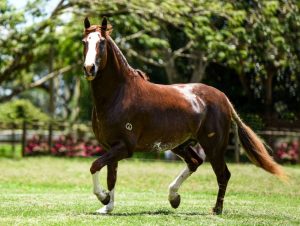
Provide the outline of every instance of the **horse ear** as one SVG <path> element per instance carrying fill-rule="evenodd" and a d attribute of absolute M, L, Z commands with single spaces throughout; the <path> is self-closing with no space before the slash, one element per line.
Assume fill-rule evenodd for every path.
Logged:
<path fill-rule="evenodd" d="M 90 27 L 90 22 L 87 16 L 84 21 L 85 30 L 86 29 Z"/>
<path fill-rule="evenodd" d="M 101 29 L 102 31 L 106 31 L 107 29 L 107 19 L 104 15 L 102 22 Z"/>

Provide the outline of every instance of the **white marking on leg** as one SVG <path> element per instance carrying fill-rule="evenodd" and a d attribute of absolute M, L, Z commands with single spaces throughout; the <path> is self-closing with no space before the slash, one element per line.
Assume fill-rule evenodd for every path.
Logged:
<path fill-rule="evenodd" d="M 99 214 L 104 214 L 111 213 L 113 211 L 114 207 L 114 189 L 113 189 L 109 192 L 110 198 L 110 199 L 109 203 L 100 209 L 95 212 Z"/>
<path fill-rule="evenodd" d="M 177 191 L 178 191 L 181 185 L 192 173 L 192 170 L 191 172 L 187 166 L 177 177 L 169 186 L 169 201 L 174 200 L 178 195 Z"/>
<path fill-rule="evenodd" d="M 93 182 L 93 192 L 101 202 L 102 201 L 107 197 L 107 195 L 104 189 L 100 186 L 99 179 L 99 171 L 95 172 L 97 173 L 92 174 Z"/>

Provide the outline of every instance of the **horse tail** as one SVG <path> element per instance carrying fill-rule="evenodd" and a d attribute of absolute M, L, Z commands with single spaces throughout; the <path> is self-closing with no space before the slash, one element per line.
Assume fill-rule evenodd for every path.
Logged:
<path fill-rule="evenodd" d="M 227 98 L 232 113 L 232 117 L 236 124 L 238 129 L 238 133 L 239 139 L 242 145 L 245 150 L 248 157 L 256 166 L 260 167 L 270 173 L 276 175 L 280 179 L 284 181 L 288 181 L 288 177 L 281 167 L 275 162 L 266 149 L 265 144 L 261 140 L 254 132 L 253 130 L 244 123 L 238 115 L 230 101 Z"/>

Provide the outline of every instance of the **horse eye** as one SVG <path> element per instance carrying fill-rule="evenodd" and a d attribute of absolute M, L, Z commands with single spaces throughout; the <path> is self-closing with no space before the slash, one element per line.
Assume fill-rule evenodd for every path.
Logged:
<path fill-rule="evenodd" d="M 82 44 L 85 45 L 86 43 L 86 41 L 84 40 L 82 40 Z"/>
<path fill-rule="evenodd" d="M 99 41 L 102 46 L 105 42 L 106 40 L 106 39 L 102 37 L 101 37 Z"/>
<path fill-rule="evenodd" d="M 105 47 L 105 41 L 100 41 L 98 47 L 101 53 L 104 51 Z"/>
<path fill-rule="evenodd" d="M 103 48 L 105 45 L 105 39 L 102 40 L 101 38 L 99 44 L 100 48 Z"/>

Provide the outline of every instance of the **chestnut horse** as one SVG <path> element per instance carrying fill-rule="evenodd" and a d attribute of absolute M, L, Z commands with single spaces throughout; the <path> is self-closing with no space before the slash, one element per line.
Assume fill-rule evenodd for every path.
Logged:
<path fill-rule="evenodd" d="M 101 157 L 94 161 L 90 169 L 93 179 L 93 192 L 105 206 L 96 212 L 101 213 L 110 213 L 114 207 L 114 189 L 117 177 L 117 171 L 118 161 L 132 156 L 135 151 L 160 151 L 171 150 L 185 161 L 187 166 L 169 186 L 169 202 L 174 209 L 180 205 L 180 196 L 178 192 L 181 185 L 203 162 L 206 156 L 216 174 L 218 185 L 218 194 L 213 213 L 218 214 L 222 213 L 224 197 L 227 185 L 231 175 L 224 160 L 224 154 L 227 146 L 230 127 L 232 121 L 237 124 L 239 138 L 241 143 L 250 159 L 254 164 L 275 175 L 284 178 L 285 174 L 269 155 L 264 145 L 256 135 L 240 118 L 224 93 L 212 87 L 202 84 L 186 84 L 164 85 L 154 84 L 148 81 L 147 76 L 142 72 L 131 67 L 122 53 L 110 36 L 111 28 L 104 17 L 101 25 L 91 25 L 87 17 L 84 22 L 85 29 L 83 41 L 84 47 L 84 68 L 86 79 L 90 81 L 93 101 L 92 125 L 96 138 L 106 151 Z M 108 192 L 99 185 L 99 171 L 107 165 L 107 180 Z"/>

